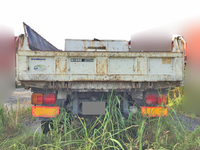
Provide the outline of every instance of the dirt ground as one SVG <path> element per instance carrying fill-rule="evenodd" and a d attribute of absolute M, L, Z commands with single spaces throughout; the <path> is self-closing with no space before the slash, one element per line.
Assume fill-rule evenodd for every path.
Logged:
<path fill-rule="evenodd" d="M 20 108 L 25 108 L 30 107 L 30 109 L 32 105 L 31 102 L 31 94 L 32 94 L 31 90 L 26 90 L 23 88 L 16 88 L 11 97 L 7 99 L 5 105 L 8 109 L 10 112 L 11 105 L 11 103 L 14 110 L 17 110 L 17 102 L 19 98 L 20 100 Z M 186 117 L 182 115 L 178 115 L 178 117 L 181 122 L 186 129 L 189 123 L 189 130 L 193 130 L 197 128 L 200 124 L 200 119 L 193 119 Z M 42 132 L 41 127 L 40 128 L 41 123 L 40 121 L 34 120 L 29 117 L 27 120 L 22 123 L 25 127 L 26 126 L 29 132 L 35 132 L 37 129 L 37 132 L 41 133 Z M 175 118 L 174 118 L 175 120 L 177 119 Z M 177 121 L 176 121 L 177 123 L 179 122 Z"/>

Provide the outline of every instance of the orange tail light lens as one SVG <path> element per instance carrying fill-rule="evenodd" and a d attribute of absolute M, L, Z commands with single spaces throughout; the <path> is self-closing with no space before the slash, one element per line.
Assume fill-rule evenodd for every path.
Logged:
<path fill-rule="evenodd" d="M 163 104 L 164 105 L 168 104 L 168 95 L 166 94 L 161 94 L 163 95 L 159 95 L 158 102 L 159 105 Z"/>
<path fill-rule="evenodd" d="M 33 93 L 31 97 L 31 104 L 38 105 L 42 105 L 43 103 L 43 94 L 39 93 Z"/>

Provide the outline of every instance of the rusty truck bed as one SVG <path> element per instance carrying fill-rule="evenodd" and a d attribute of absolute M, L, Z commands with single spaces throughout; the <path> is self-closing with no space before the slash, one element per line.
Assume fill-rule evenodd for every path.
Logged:
<path fill-rule="evenodd" d="M 151 82 L 160 81 L 182 81 L 184 76 L 183 70 L 184 66 L 183 53 L 179 52 L 113 52 L 93 52 L 89 51 L 83 52 L 71 52 L 63 51 L 58 52 L 48 51 L 44 52 L 40 51 L 22 51 L 18 51 L 17 57 L 18 67 L 17 71 L 18 75 L 18 80 L 23 81 L 89 81 L 123 81 L 142 82 L 147 81 Z"/>
<path fill-rule="evenodd" d="M 169 85 L 176 86 L 172 84 L 180 85 L 183 84 L 184 78 L 184 56 L 185 42 L 183 38 L 179 36 L 174 38 L 173 43 L 173 47 L 171 52 L 134 52 L 129 50 L 128 41 L 117 40 L 119 41 L 111 40 L 80 40 L 66 39 L 65 51 L 58 50 L 50 44 L 28 26 L 27 26 L 26 30 L 31 33 L 19 37 L 19 47 L 17 53 L 17 79 L 22 82 L 23 85 L 31 87 L 46 88 L 64 88 L 76 90 L 100 90 L 104 91 L 108 89 L 129 89 L 138 87 L 144 89 L 146 84 L 151 88 L 153 83 L 159 83 L 161 87 Z M 38 38 L 34 39 L 29 34 L 33 34 Z M 30 38 L 32 39 L 32 43 L 30 42 Z"/>

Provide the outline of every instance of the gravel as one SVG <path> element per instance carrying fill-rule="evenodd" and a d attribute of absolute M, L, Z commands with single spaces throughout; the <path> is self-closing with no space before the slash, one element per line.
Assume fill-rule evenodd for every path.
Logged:
<path fill-rule="evenodd" d="M 11 108 L 11 104 L 12 104 L 13 110 L 17 110 L 17 103 L 20 98 L 20 108 L 27 108 L 27 107 L 31 108 L 32 104 L 31 103 L 31 94 L 32 94 L 31 90 L 27 90 L 23 88 L 16 88 L 11 97 L 7 99 L 7 100 L 4 105 L 7 106 L 9 112 Z M 22 124 L 23 125 L 25 126 L 24 130 L 31 133 L 36 131 L 37 129 L 37 132 L 41 133 L 42 131 L 40 125 L 41 127 L 41 122 L 36 120 L 30 119 L 33 117 L 28 116 L 24 116 Z"/>
<path fill-rule="evenodd" d="M 9 112 L 10 110 L 11 104 L 12 102 L 13 109 L 17 110 L 17 100 L 20 99 L 20 107 L 26 107 L 24 108 L 30 107 L 32 106 L 31 101 L 31 94 L 32 94 L 31 90 L 26 90 L 23 88 L 17 88 L 13 93 L 11 97 L 7 99 L 6 103 L 5 104 L 8 108 Z M 183 115 L 178 115 L 178 118 L 183 125 L 186 130 L 188 126 L 188 129 L 193 131 L 194 130 L 200 126 L 200 119 L 192 119 Z M 23 125 L 27 127 L 29 132 L 35 132 L 37 128 L 38 130 L 36 131 L 42 133 L 41 127 L 40 129 L 41 122 L 36 120 L 33 120 L 30 118 L 28 119 L 22 123 Z M 176 123 L 178 123 L 178 119 L 177 121 L 176 117 L 173 117 Z M 189 123 L 189 127 L 188 125 Z"/>
<path fill-rule="evenodd" d="M 197 118 L 193 119 L 180 114 L 178 114 L 178 116 L 177 114 L 178 120 L 175 116 L 173 117 L 176 123 L 179 124 L 179 120 L 183 126 L 183 127 L 185 130 L 189 130 L 193 131 L 198 128 L 200 129 L 199 126 L 200 128 L 200 118 Z"/>

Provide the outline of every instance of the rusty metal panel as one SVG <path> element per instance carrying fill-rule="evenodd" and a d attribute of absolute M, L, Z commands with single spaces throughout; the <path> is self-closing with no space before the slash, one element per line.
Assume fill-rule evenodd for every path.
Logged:
<path fill-rule="evenodd" d="M 183 57 L 183 53 L 179 52 L 144 52 L 92 52 L 84 51 L 86 52 L 81 51 L 77 52 L 69 52 L 65 51 L 55 52 L 50 51 L 46 52 L 38 51 L 30 51 L 20 50 L 16 53 L 20 56 L 35 56 L 33 57 L 40 56 L 45 56 L 60 57 L 58 56 L 65 57 L 124 57 L 128 58 L 137 57 L 177 57 L 181 58 Z"/>
<path fill-rule="evenodd" d="M 128 41 L 120 40 L 101 40 L 97 41 L 93 40 L 86 40 L 70 39 L 66 39 L 65 42 L 65 51 L 129 51 L 128 46 Z"/>
<path fill-rule="evenodd" d="M 28 61 L 26 56 L 22 56 L 18 57 L 17 55 L 17 74 L 25 74 L 28 69 L 28 64 L 27 66 Z"/>
<path fill-rule="evenodd" d="M 136 66 L 136 68 L 137 74 L 142 75 L 147 74 L 148 65 L 147 58 L 145 57 L 137 57 Z"/>
<path fill-rule="evenodd" d="M 181 74 L 147 74 L 143 75 L 121 74 L 115 75 L 117 74 L 111 75 L 104 75 L 86 74 L 75 74 L 77 75 L 69 74 L 64 75 L 46 74 L 29 74 L 21 73 L 23 74 L 19 74 L 18 79 L 20 81 L 61 81 L 67 81 L 65 82 L 72 81 L 92 81 L 96 82 L 101 81 L 124 81 L 141 82 L 146 81 L 150 82 L 163 81 L 182 81 L 183 79 L 183 75 Z"/>
<path fill-rule="evenodd" d="M 149 58 L 149 72 L 147 73 L 154 74 L 174 74 L 175 72 L 175 65 L 174 67 L 175 58 Z M 181 72 L 178 73 L 181 74 Z"/>
<path fill-rule="evenodd" d="M 54 57 L 28 57 L 28 67 L 27 74 L 53 74 L 55 72 L 54 69 Z"/>
<path fill-rule="evenodd" d="M 174 71 L 176 74 L 182 74 L 184 77 L 184 62 L 183 58 L 175 58 L 174 61 Z M 183 73 L 181 73 L 181 72 L 182 72 Z M 184 80 L 183 81 L 184 83 Z"/>
<path fill-rule="evenodd" d="M 97 58 L 96 59 L 96 72 L 97 74 L 101 74 L 104 75 L 108 73 L 108 58 L 104 57 L 99 57 Z"/>
<path fill-rule="evenodd" d="M 96 70 L 96 63 L 95 58 L 91 58 L 79 57 L 68 57 L 68 61 L 67 64 L 68 64 L 67 68 L 68 74 L 95 74 Z"/>
<path fill-rule="evenodd" d="M 147 82 L 168 81 L 183 81 L 184 74 L 183 71 L 183 59 L 184 55 L 180 52 L 159 52 L 155 53 L 153 52 L 149 53 L 121 52 L 67 52 L 66 51 L 60 52 L 55 52 L 25 51 L 17 51 L 18 67 L 18 80 L 23 81 L 58 81 L 73 82 L 78 81 L 85 82 L 92 81 L 90 82 L 109 81 L 119 81 L 126 82 L 124 81 L 138 82 L 149 81 Z M 49 67 L 49 70 L 39 71 L 38 69 L 34 70 L 34 65 L 41 65 L 41 68 L 45 66 Z M 40 59 L 46 59 L 44 60 L 31 60 L 31 58 Z"/>
<path fill-rule="evenodd" d="M 48 87 L 50 89 L 63 89 L 58 91 L 58 97 L 60 97 L 60 99 L 65 98 L 66 98 L 66 94 L 71 94 L 69 93 L 73 91 L 80 92 L 89 92 L 89 91 L 93 92 L 97 91 L 96 92 L 102 91 L 102 92 L 115 90 L 116 91 L 133 91 L 133 95 L 135 94 L 135 90 L 143 91 L 145 89 L 149 88 L 160 89 L 161 87 L 164 88 L 168 88 L 181 86 L 179 81 L 171 81 L 167 82 L 163 81 L 159 82 L 153 82 L 152 81 L 150 86 L 149 84 L 150 82 L 144 82 L 146 81 L 140 82 L 133 82 L 127 81 L 129 82 L 119 81 L 113 81 L 91 82 L 87 81 L 83 82 L 80 81 L 68 82 L 62 81 L 56 82 L 58 81 L 53 82 L 35 81 L 36 82 L 26 81 L 21 82 L 28 87 L 44 88 L 44 89 Z"/>
<path fill-rule="evenodd" d="M 135 72 L 135 66 L 136 68 L 135 62 L 135 58 L 117 58 L 113 57 L 115 58 L 111 57 L 113 58 L 109 58 L 109 64 L 108 71 L 109 69 L 108 73 L 111 74 L 134 74 Z"/>
<path fill-rule="evenodd" d="M 101 82 L 71 82 L 68 84 L 68 88 L 71 89 L 77 89 L 81 90 L 88 89 L 105 90 L 110 89 L 132 89 L 133 87 L 131 83 L 132 82 L 107 82 L 103 81 Z"/>
<path fill-rule="evenodd" d="M 55 73 L 58 74 L 66 74 L 67 72 L 67 58 L 65 57 L 55 57 Z"/>

